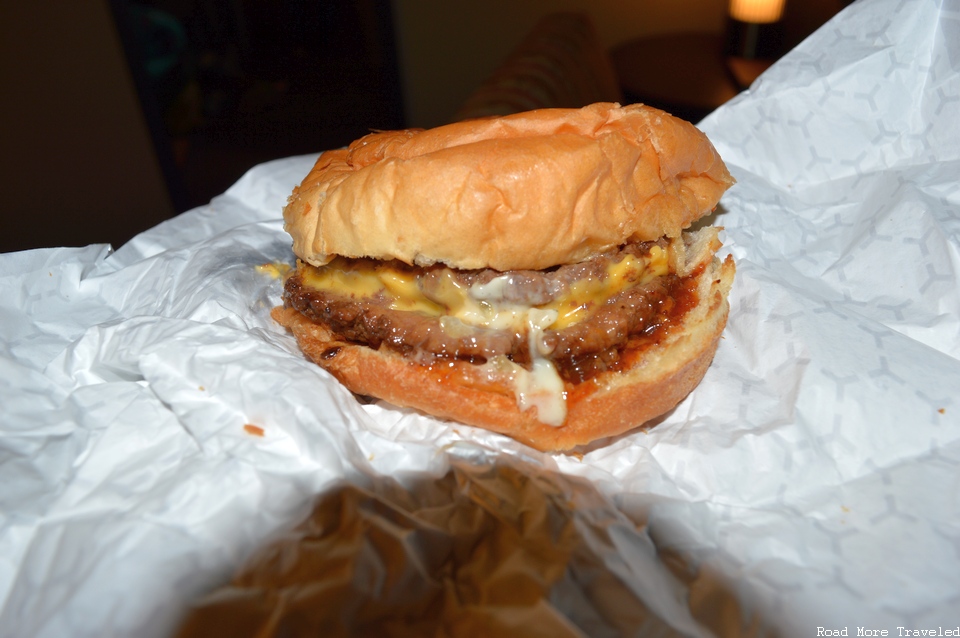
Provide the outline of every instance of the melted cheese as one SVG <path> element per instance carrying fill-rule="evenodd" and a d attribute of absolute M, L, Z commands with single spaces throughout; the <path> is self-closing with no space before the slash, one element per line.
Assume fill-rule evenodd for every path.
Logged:
<path fill-rule="evenodd" d="M 258 273 L 267 275 L 276 279 L 281 279 L 287 275 L 292 267 L 289 264 L 276 262 L 257 265 L 255 269 Z"/>
<path fill-rule="evenodd" d="M 510 275 L 502 275 L 485 284 L 478 284 L 468 287 L 458 282 L 448 270 L 443 272 L 439 283 L 429 299 L 420 288 L 415 273 L 391 267 L 388 263 L 358 262 L 347 269 L 341 260 L 337 260 L 324 268 L 302 267 L 304 285 L 319 290 L 333 292 L 356 299 L 383 294 L 392 309 L 417 312 L 434 317 L 454 317 L 467 325 L 500 330 L 511 329 L 521 331 L 526 328 L 531 307 L 503 301 L 503 290 L 509 285 Z M 564 294 L 539 308 L 557 312 L 554 323 L 543 328 L 563 329 L 586 319 L 594 308 L 602 304 L 629 286 L 642 285 L 668 272 L 668 252 L 655 245 L 647 256 L 640 258 L 628 255 L 620 261 L 609 265 L 604 278 L 591 277 L 574 282 Z"/>
<path fill-rule="evenodd" d="M 421 313 L 439 319 L 442 329 L 455 338 L 474 327 L 526 332 L 532 364 L 530 371 L 501 355 L 492 358 L 480 368 L 488 376 L 505 379 L 512 385 L 520 410 L 536 408 L 538 421 L 557 427 L 566 419 L 566 401 L 563 381 L 553 363 L 546 358 L 550 351 L 544 342 L 544 331 L 548 329 L 561 330 L 586 319 L 594 309 L 628 287 L 645 284 L 668 272 L 669 257 L 666 250 L 655 245 L 645 257 L 628 256 L 608 266 L 604 278 L 590 277 L 574 282 L 563 295 L 539 307 L 506 302 L 504 291 L 510 284 L 510 275 L 497 276 L 489 282 L 468 287 L 458 282 L 448 270 L 443 272 L 429 299 L 420 288 L 415 273 L 380 262 L 347 262 L 339 258 L 326 267 L 301 266 L 304 286 L 355 298 L 382 296 L 392 309 Z"/>

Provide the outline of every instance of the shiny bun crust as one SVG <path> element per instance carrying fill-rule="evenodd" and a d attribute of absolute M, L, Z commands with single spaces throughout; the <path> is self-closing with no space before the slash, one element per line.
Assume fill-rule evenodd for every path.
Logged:
<path fill-rule="evenodd" d="M 430 367 L 410 361 L 384 347 L 378 350 L 338 340 L 323 326 L 313 323 L 292 308 L 275 308 L 272 317 L 292 332 L 304 353 L 355 393 L 379 397 L 395 405 L 419 409 L 430 414 L 505 434 L 542 451 L 567 450 L 629 431 L 671 410 L 700 382 L 712 360 L 728 315 L 727 294 L 732 284 L 735 268 L 729 256 L 723 263 L 714 257 L 697 277 L 698 305 L 685 314 L 682 323 L 672 329 L 662 341 L 638 354 L 627 369 L 605 373 L 576 386 L 568 386 L 568 413 L 565 423 L 557 428 L 538 422 L 534 410 L 520 411 L 511 386 L 493 382 L 474 365 L 464 362 L 445 363 Z"/>
<path fill-rule="evenodd" d="M 294 191 L 284 211 L 285 227 L 293 238 L 294 252 L 306 262 L 321 266 L 337 255 L 399 260 L 420 266 L 439 262 L 454 268 L 537 269 L 581 261 L 598 252 L 628 242 L 673 237 L 712 209 L 733 180 L 710 141 L 691 124 L 659 110 L 641 105 L 598 103 L 579 109 L 545 109 L 496 118 L 464 121 L 428 130 L 406 130 L 370 134 L 344 148 L 323 153 L 310 173 Z"/>

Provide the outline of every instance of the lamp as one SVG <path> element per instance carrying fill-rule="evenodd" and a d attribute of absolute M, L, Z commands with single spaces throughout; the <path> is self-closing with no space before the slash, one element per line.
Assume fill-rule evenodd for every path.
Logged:
<path fill-rule="evenodd" d="M 730 0 L 729 11 L 731 17 L 742 22 L 756 24 L 766 24 L 775 22 L 781 19 L 784 10 L 785 0 Z"/>
<path fill-rule="evenodd" d="M 745 40 L 742 51 L 743 57 L 749 59 L 756 57 L 757 42 L 759 31 L 759 25 L 775 23 L 780 20 L 783 14 L 786 0 L 730 0 L 729 7 L 729 13 L 732 18 L 746 25 Z"/>

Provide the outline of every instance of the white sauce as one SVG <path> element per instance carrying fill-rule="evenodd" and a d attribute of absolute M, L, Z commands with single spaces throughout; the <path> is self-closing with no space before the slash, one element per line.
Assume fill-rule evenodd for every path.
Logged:
<path fill-rule="evenodd" d="M 469 294 L 475 299 L 484 301 L 497 300 L 502 300 L 504 297 L 504 291 L 510 282 L 510 275 L 501 275 L 491 279 L 487 284 L 475 283 L 469 287 Z"/>
<path fill-rule="evenodd" d="M 521 410 L 526 410 L 532 407 L 537 407 L 537 420 L 547 425 L 557 427 L 562 425 L 565 420 L 567 412 L 566 401 L 562 380 L 552 362 L 542 358 L 537 358 L 533 363 L 533 371 L 528 371 L 520 367 L 522 373 L 514 381 L 518 404 Z"/>
<path fill-rule="evenodd" d="M 537 408 L 538 420 L 548 425 L 559 426 L 565 421 L 567 411 L 563 382 L 554 364 L 543 356 L 550 353 L 543 339 L 543 331 L 554 323 L 559 316 L 556 310 L 543 310 L 532 307 L 527 314 L 528 332 L 528 343 L 533 369 L 515 381 L 519 407 L 523 410 L 533 407 Z"/>

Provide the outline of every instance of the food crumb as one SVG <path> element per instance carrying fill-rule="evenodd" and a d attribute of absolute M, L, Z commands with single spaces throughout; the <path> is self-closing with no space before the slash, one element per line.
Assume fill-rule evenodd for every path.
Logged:
<path fill-rule="evenodd" d="M 851 511 L 849 507 L 841 505 L 841 509 L 844 513 L 848 513 Z"/>
<path fill-rule="evenodd" d="M 942 408 L 938 409 L 938 411 L 941 415 L 945 414 L 945 408 Z"/>
<path fill-rule="evenodd" d="M 198 390 L 202 392 L 205 391 L 205 387 L 201 385 L 201 386 L 198 387 Z"/>
<path fill-rule="evenodd" d="M 256 436 L 263 437 L 265 432 L 263 428 L 252 424 L 246 424 L 242 427 L 247 433 Z"/>

